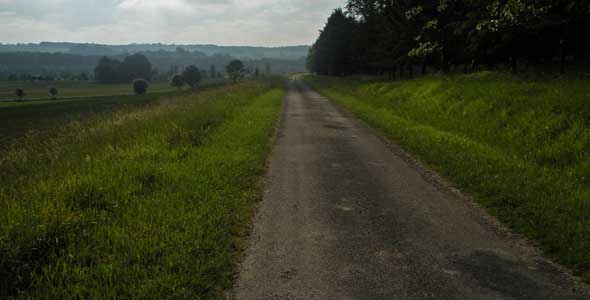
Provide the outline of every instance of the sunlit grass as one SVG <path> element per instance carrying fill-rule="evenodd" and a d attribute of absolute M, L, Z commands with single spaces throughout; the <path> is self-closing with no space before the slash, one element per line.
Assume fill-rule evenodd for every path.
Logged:
<path fill-rule="evenodd" d="M 215 297 L 230 284 L 240 246 L 239 237 L 245 235 L 256 202 L 260 194 L 259 180 L 264 170 L 265 159 L 284 93 L 281 87 L 262 82 L 247 82 L 239 85 L 212 89 L 201 93 L 182 96 L 130 112 L 123 111 L 84 122 L 71 123 L 50 139 L 23 138 L 3 153 L 0 165 L 0 296 L 30 299 L 207 299 Z"/>
<path fill-rule="evenodd" d="M 406 148 L 428 162 L 464 190 L 472 194 L 495 215 L 518 232 L 523 233 L 539 242 L 542 248 L 560 262 L 590 279 L 590 187 L 590 80 L 582 78 L 538 79 L 525 79 L 500 73 L 485 72 L 475 74 L 446 77 L 436 76 L 391 83 L 351 78 L 341 79 L 322 77 L 308 77 L 307 81 L 325 95 L 353 112 L 369 124 L 381 130 Z"/>

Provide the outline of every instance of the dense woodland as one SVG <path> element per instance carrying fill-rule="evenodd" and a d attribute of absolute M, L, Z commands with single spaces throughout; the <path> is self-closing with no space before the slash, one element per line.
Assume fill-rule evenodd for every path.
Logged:
<path fill-rule="evenodd" d="M 321 74 L 334 75 L 344 75 L 357 73 L 374 74 L 387 74 L 391 77 L 412 76 L 416 72 L 424 73 L 431 68 L 444 72 L 454 69 L 472 71 L 483 67 L 488 68 L 509 67 L 514 73 L 526 68 L 541 67 L 547 69 L 555 68 L 556 72 L 566 72 L 574 66 L 580 67 L 590 53 L 590 41 L 587 36 L 590 25 L 590 0 L 428 0 L 422 1 L 400 0 L 349 0 L 345 8 L 335 10 L 328 20 L 318 39 L 310 50 L 307 63 L 310 70 Z"/>

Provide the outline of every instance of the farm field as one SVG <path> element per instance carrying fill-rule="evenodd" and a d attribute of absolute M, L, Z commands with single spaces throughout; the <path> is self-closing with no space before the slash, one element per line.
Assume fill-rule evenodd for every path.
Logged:
<path fill-rule="evenodd" d="M 22 88 L 25 92 L 24 100 L 44 100 L 52 99 L 48 91 L 50 87 L 56 87 L 59 93 L 56 99 L 105 96 L 120 95 L 133 95 L 133 90 L 131 84 L 100 84 L 92 82 L 82 81 L 69 81 L 45 82 L 24 82 L 0 81 L 0 101 L 5 100 L 16 100 L 15 89 Z M 149 90 L 150 93 L 161 93 L 172 92 L 178 89 L 170 86 L 167 82 L 151 83 Z"/>
<path fill-rule="evenodd" d="M 429 76 L 412 80 L 385 82 L 372 78 L 338 78 L 315 76 L 306 76 L 308 84 L 415 154 L 476 199 L 483 206 L 514 230 L 537 242 L 547 254 L 590 281 L 590 221 L 587 217 L 590 206 L 590 133 L 588 97 L 590 93 L 590 80 L 586 78 L 530 79 L 494 72 L 482 72 L 469 75 Z"/>
<path fill-rule="evenodd" d="M 70 87 L 76 90 L 82 97 L 50 99 L 43 99 L 19 101 L 0 101 L 0 148 L 9 141 L 25 134 L 51 133 L 54 128 L 73 121 L 79 121 L 90 118 L 102 113 L 110 113 L 114 111 L 133 109 L 158 102 L 159 100 L 189 93 L 188 89 L 178 89 L 162 84 L 156 84 L 154 91 L 152 86 L 146 95 L 134 95 L 124 91 L 123 87 L 127 90 L 131 89 L 131 85 L 102 85 L 77 82 Z M 202 82 L 201 88 L 206 89 L 225 84 L 225 81 L 211 81 Z M 112 95 L 100 96 L 96 94 L 112 92 Z M 1 84 L 8 85 L 5 81 Z"/>
<path fill-rule="evenodd" d="M 283 81 L 261 80 L 211 88 L 200 92 L 166 96 L 157 101 L 130 98 L 125 100 L 151 103 L 93 115 L 82 120 L 67 122 L 67 118 L 41 138 L 33 134 L 21 136 L 5 144 L 0 160 L 0 254 L 0 298 L 33 299 L 209 299 L 217 296 L 231 285 L 237 256 L 261 192 L 260 182 L 284 95 Z M 41 109 L 50 115 L 51 106 Z"/>

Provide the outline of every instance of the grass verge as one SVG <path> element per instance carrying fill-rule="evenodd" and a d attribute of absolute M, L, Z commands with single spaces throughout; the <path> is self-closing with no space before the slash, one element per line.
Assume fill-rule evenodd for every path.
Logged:
<path fill-rule="evenodd" d="M 590 280 L 590 181 L 590 107 L 588 103 L 590 92 L 588 79 L 567 78 L 554 80 L 538 79 L 525 79 L 498 73 L 484 72 L 476 74 L 445 77 L 435 76 L 391 83 L 359 78 L 334 78 L 309 76 L 305 80 L 315 89 L 352 112 L 370 125 L 380 130 L 428 163 L 466 192 L 470 193 L 493 214 L 516 231 L 536 241 L 545 252 L 586 280 Z"/>
<path fill-rule="evenodd" d="M 120 112 L 83 123 L 73 123 L 49 140 L 24 138 L 4 152 L 0 160 L 0 167 L 3 171 L 0 177 L 0 297 L 10 299 L 208 299 L 218 297 L 221 291 L 230 285 L 239 248 L 239 237 L 244 235 L 260 194 L 259 179 L 263 173 L 267 153 L 284 94 L 282 87 L 261 82 L 248 82 L 233 86 L 212 89 L 199 94 L 183 96 L 133 111 Z"/>

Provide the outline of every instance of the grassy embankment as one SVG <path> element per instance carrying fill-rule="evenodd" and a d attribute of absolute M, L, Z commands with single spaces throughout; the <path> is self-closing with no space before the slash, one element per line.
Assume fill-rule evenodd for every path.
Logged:
<path fill-rule="evenodd" d="M 590 79 L 525 79 L 497 73 L 484 72 L 476 74 L 445 77 L 435 76 L 391 83 L 351 78 L 341 79 L 322 77 L 307 77 L 307 81 L 317 90 L 352 112 L 372 126 L 380 130 L 431 165 L 465 191 L 470 193 L 493 214 L 516 231 L 536 240 L 545 251 L 561 263 L 574 269 L 577 274 L 590 281 Z"/>
<path fill-rule="evenodd" d="M 211 89 L 197 94 L 184 95 L 134 110 L 117 112 L 82 122 L 73 122 L 49 139 L 22 137 L 0 155 L 0 294 L 0 298 L 36 299 L 212 299 L 230 285 L 236 257 L 241 246 L 240 238 L 245 234 L 256 203 L 260 196 L 259 182 L 284 93 L 281 85 L 258 82 L 246 82 L 237 85 Z"/>

